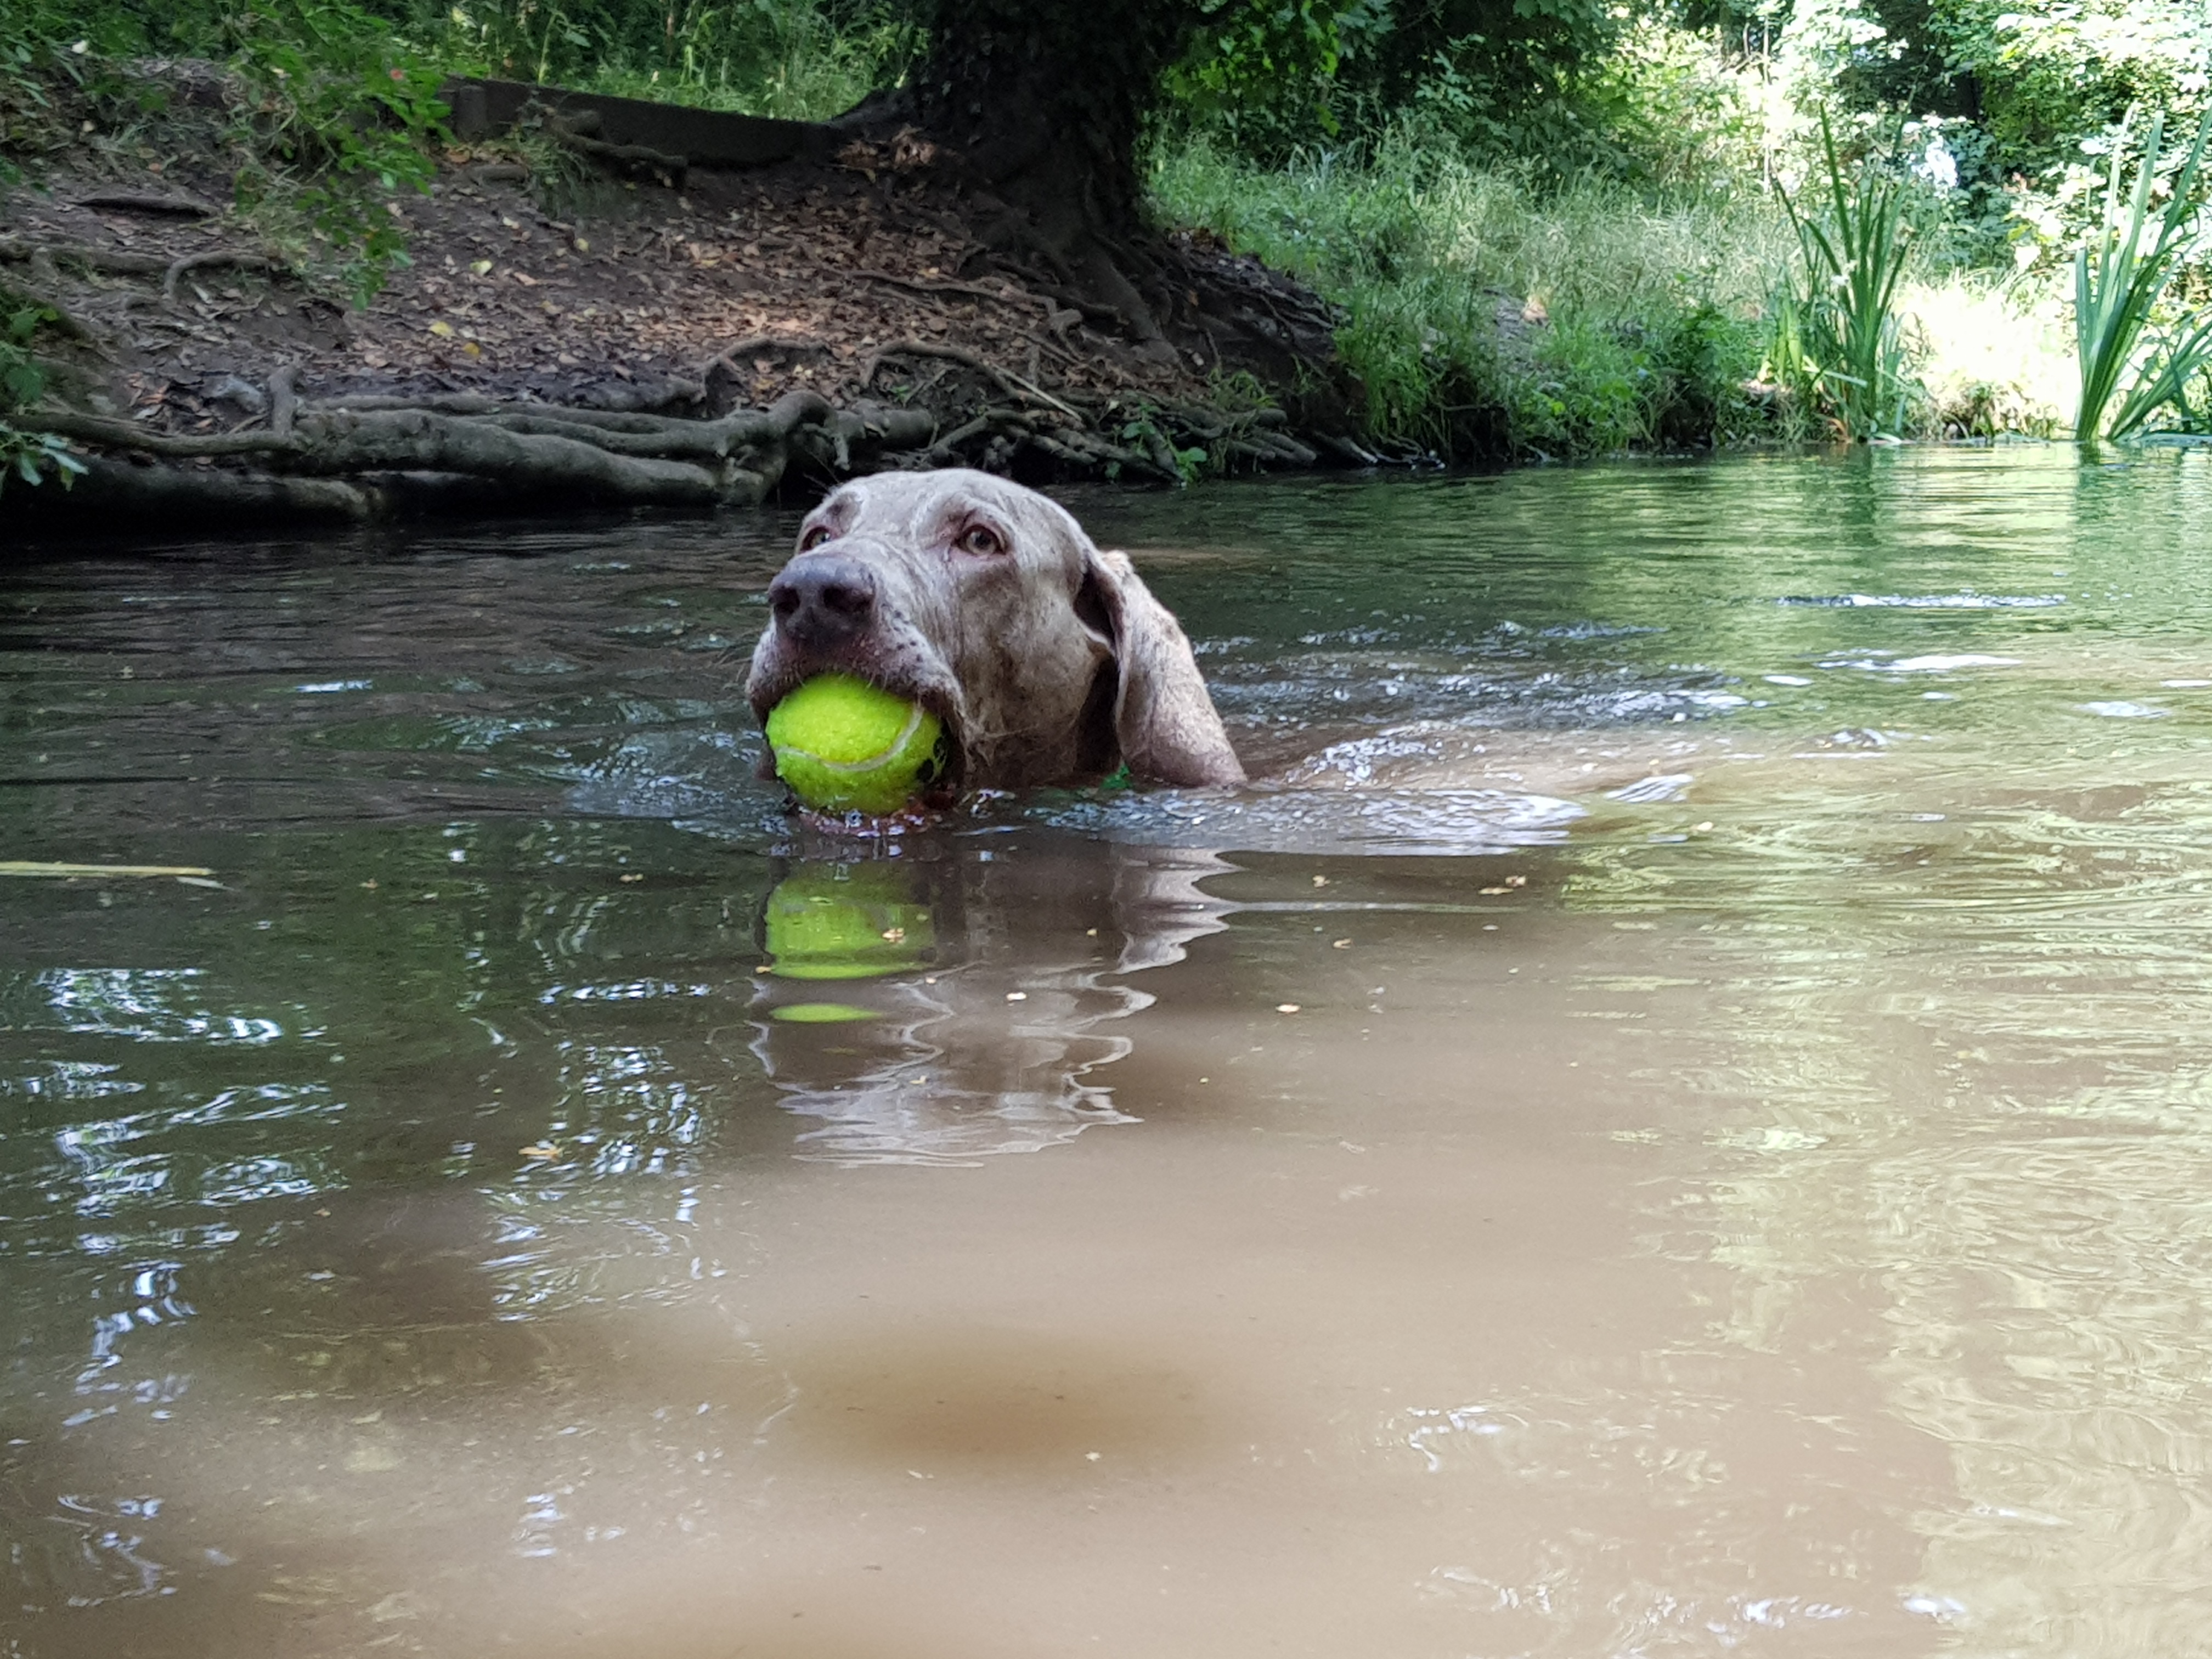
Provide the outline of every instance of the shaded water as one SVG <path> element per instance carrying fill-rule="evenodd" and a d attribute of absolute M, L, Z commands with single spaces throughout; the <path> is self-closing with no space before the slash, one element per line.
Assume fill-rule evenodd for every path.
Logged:
<path fill-rule="evenodd" d="M 210 877 L 0 880 L 0 1656 L 691 1656 L 2170 1654 L 2203 1645 L 2212 1396 L 2212 464 L 2169 454 L 2104 467 L 2057 450 L 1889 453 L 1074 498 L 1185 618 L 1260 786 L 1243 798 L 1073 793 L 997 802 L 886 852 L 808 840 L 778 817 L 733 681 L 790 523 L 175 549 L 151 557 L 16 564 L 0 603 L 7 858 L 206 866 Z"/>

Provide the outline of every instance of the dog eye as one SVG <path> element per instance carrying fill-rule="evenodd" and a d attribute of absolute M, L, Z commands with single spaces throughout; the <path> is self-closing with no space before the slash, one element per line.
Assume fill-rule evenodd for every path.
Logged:
<path fill-rule="evenodd" d="M 799 544 L 799 550 L 803 552 L 812 549 L 832 538 L 832 532 L 827 526 L 818 524 L 809 527 L 803 532 Z"/>
<path fill-rule="evenodd" d="M 999 533 L 986 525 L 975 525 L 964 531 L 959 538 L 957 544 L 961 550 L 973 555 L 987 556 L 998 555 L 1006 551 L 1006 544 Z"/>

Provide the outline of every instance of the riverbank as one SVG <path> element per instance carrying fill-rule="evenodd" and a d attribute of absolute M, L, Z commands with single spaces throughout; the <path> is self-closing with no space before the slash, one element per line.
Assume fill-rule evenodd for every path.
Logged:
<path fill-rule="evenodd" d="M 1372 458 L 1349 437 L 1348 399 L 1334 379 L 1332 313 L 1300 286 L 1203 234 L 1170 237 L 1171 304 L 1155 304 L 1166 340 L 1137 341 L 1111 310 L 994 253 L 985 220 L 996 209 L 911 136 L 811 125 L 788 157 L 758 167 L 705 167 L 641 146 L 585 143 L 549 117 L 436 152 L 423 189 L 386 210 L 406 252 L 358 309 L 234 206 L 236 161 L 214 139 L 240 89 L 212 65 L 164 64 L 146 71 L 169 95 L 131 148 L 64 151 L 0 197 L 0 276 L 38 324 L 29 347 L 48 386 L 18 424 L 66 441 L 86 471 L 70 488 L 9 489 L 10 519 L 67 525 L 193 515 L 362 519 L 423 511 L 504 511 L 573 501 L 696 508 L 749 504 L 785 488 L 879 467 L 973 464 L 1039 482 L 1085 476 L 1176 483 L 1201 474 Z"/>
<path fill-rule="evenodd" d="M 278 72 L 204 60 L 114 57 L 80 80 L 46 82 L 31 117 L 0 122 L 0 465 L 14 461 L 8 516 L 17 525 L 540 511 L 574 504 L 694 509 L 739 506 L 878 467 L 971 464 L 1040 483 L 1087 477 L 1169 484 L 1257 468 L 1429 459 L 1497 464 L 1825 437 L 1821 398 L 1774 372 L 1775 308 L 1798 240 L 1778 197 L 1713 183 L 1659 192 L 1593 175 L 1550 180 L 1395 130 L 1378 144 L 1263 167 L 1191 136 L 1155 145 L 1146 182 L 1162 234 L 1134 313 L 1024 246 L 1013 213 L 896 119 L 785 120 L 433 76 L 380 36 L 409 94 L 394 110 L 344 106 L 330 123 L 356 147 L 283 148 L 319 106 Z M 2050 282 L 1944 265 L 1930 241 L 1899 289 L 1899 324 L 1913 360 L 1891 437 L 2052 436 L 2064 426 L 2074 371 L 2062 300 Z"/>

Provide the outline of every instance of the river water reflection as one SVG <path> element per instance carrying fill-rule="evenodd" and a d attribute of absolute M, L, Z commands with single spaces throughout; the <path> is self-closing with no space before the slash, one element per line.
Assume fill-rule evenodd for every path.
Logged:
<path fill-rule="evenodd" d="M 0 880 L 0 1656 L 902 1656 L 2166 1655 L 2202 1646 L 2212 1510 L 2212 459 L 2026 448 L 1606 466 L 1485 478 L 1332 480 L 1071 498 L 1184 617 L 1259 784 L 1241 798 L 1086 793 L 998 800 L 890 848 L 811 839 L 779 817 L 734 684 L 790 520 L 173 548 L 142 556 L 15 560 L 0 606 L 8 858 L 206 868 L 208 876 Z"/>

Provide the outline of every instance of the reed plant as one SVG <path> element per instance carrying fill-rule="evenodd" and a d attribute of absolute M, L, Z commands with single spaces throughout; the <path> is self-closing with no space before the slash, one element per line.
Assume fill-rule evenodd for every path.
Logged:
<path fill-rule="evenodd" d="M 2185 406 L 2185 394 L 2192 380 L 2212 367 L 2212 313 L 2185 315 L 2147 346 L 2143 341 L 2161 300 L 2201 241 L 2199 185 L 2202 159 L 2212 129 L 2212 111 L 2208 111 L 2173 179 L 2149 248 L 2143 246 L 2163 137 L 2163 112 L 2153 112 L 2136 175 L 2123 211 L 2121 182 L 2133 112 L 2130 111 L 2112 148 L 2101 224 L 2090 245 L 2077 250 L 2074 261 L 2075 334 L 2081 386 L 2075 426 L 2077 438 L 2117 440 L 2136 433 L 2162 405 Z"/>
<path fill-rule="evenodd" d="M 1784 188 L 1777 192 L 1797 239 L 1799 259 L 1775 295 L 1770 362 L 1779 382 L 1795 392 L 1803 407 L 1832 421 L 1840 435 L 1855 440 L 1905 436 L 1916 392 L 1898 303 L 1899 288 L 1908 260 L 1910 232 L 1902 181 L 1867 167 L 1845 168 L 1824 114 L 1820 125 L 1826 199 L 1819 215 L 1807 214 Z"/>

